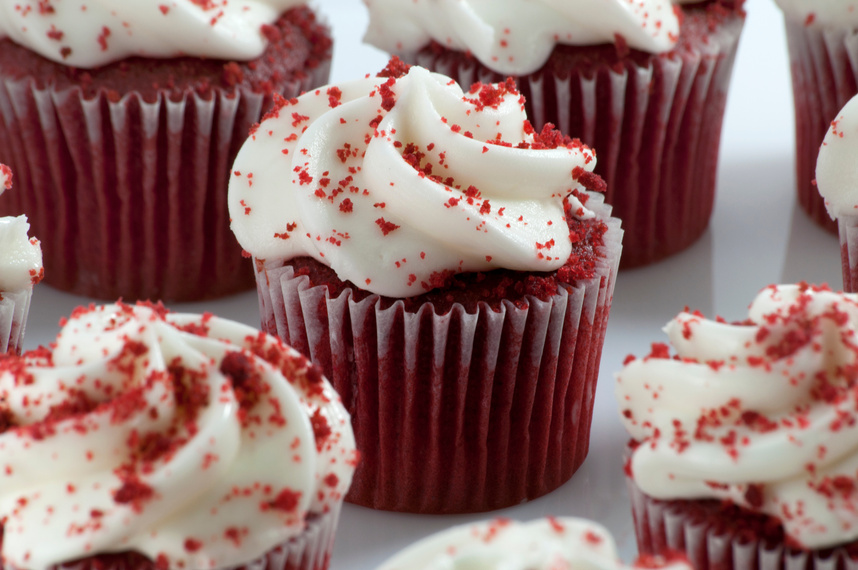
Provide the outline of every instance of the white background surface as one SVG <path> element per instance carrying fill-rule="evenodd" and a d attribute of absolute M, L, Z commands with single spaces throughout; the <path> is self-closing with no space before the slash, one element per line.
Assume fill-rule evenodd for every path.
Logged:
<path fill-rule="evenodd" d="M 805 281 L 841 287 L 838 239 L 814 225 L 795 204 L 792 99 L 782 17 L 772 0 L 747 0 L 748 15 L 730 91 L 722 141 L 717 199 L 710 228 L 694 246 L 673 258 L 648 267 L 620 272 L 604 349 L 589 458 L 571 481 L 547 496 L 527 504 L 489 514 L 434 516 L 385 513 L 346 504 L 340 525 L 332 566 L 333 570 L 369 570 L 412 541 L 452 525 L 498 515 L 526 520 L 547 515 L 588 517 L 603 523 L 613 532 L 625 561 L 631 561 L 636 552 L 620 457 L 625 438 L 613 399 L 613 376 L 628 353 L 646 354 L 651 342 L 665 340 L 659 328 L 685 306 L 732 320 L 742 320 L 755 293 L 768 284 Z M 334 28 L 335 48 L 332 82 L 377 72 L 386 62 L 386 55 L 360 43 L 367 18 L 359 0 L 315 0 Z M 25 347 L 30 348 L 49 343 L 57 333 L 59 319 L 90 300 L 58 292 L 41 284 L 34 294 Z M 175 311 L 207 311 L 256 326 L 259 322 L 255 291 L 214 302 L 171 305 Z"/>

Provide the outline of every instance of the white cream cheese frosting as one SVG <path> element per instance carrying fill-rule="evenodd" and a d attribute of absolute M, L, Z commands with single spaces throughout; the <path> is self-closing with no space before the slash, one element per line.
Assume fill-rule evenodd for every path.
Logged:
<path fill-rule="evenodd" d="M 0 2 L 0 39 L 5 37 L 53 61 L 74 67 L 93 68 L 131 56 L 162 58 L 181 56 L 196 56 L 216 59 L 249 60 L 261 55 L 267 44 L 262 27 L 272 23 L 287 9 L 306 2 L 301 0 L 18 0 Z"/>
<path fill-rule="evenodd" d="M 476 0 L 363 0 L 370 12 L 370 22 L 364 40 L 387 52 L 408 56 L 425 46 L 432 40 L 447 48 L 469 52 L 484 65 L 502 74 L 524 75 L 540 69 L 556 44 L 591 45 L 615 42 L 617 36 L 622 36 L 629 47 L 660 54 L 673 48 L 679 36 L 679 19 L 670 0 Z"/>
<path fill-rule="evenodd" d="M 808 26 L 815 27 L 822 27 L 842 29 L 855 27 L 858 23 L 858 3 L 854 0 L 775 0 L 776 4 L 781 8 L 786 18 L 796 22 L 801 22 Z"/>
<path fill-rule="evenodd" d="M 605 528 L 588 520 L 568 517 L 559 518 L 550 517 L 527 522 L 520 522 L 502 518 L 454 527 L 426 538 L 405 549 L 381 565 L 377 570 L 462 570 L 478 568 L 482 570 L 625 570 L 635 567 L 624 564 L 619 560 L 614 540 Z M 679 561 L 661 564 L 654 560 L 645 566 L 651 568 L 669 568 L 673 570 L 690 570 L 690 565 Z"/>
<path fill-rule="evenodd" d="M 25 215 L 14 217 L 8 216 L 0 218 L 0 295 L 3 291 L 12 292 L 29 289 L 43 277 L 42 253 L 39 239 L 28 237 L 29 224 Z M 6 166 L 0 163 L 0 194 L 12 187 L 12 171 Z"/>
<path fill-rule="evenodd" d="M 485 271 L 498 268 L 527 271 L 552 271 L 566 264 L 572 248 L 564 204 L 571 204 L 572 216 L 593 217 L 574 195 L 592 175 L 596 154 L 576 140 L 556 146 L 546 144 L 527 122 L 520 95 L 512 84 L 478 85 L 466 93 L 451 79 L 414 66 L 399 78 L 374 77 L 318 89 L 291 101 L 285 101 L 251 135 L 238 154 L 230 181 L 228 201 L 232 228 L 242 248 L 259 260 L 310 256 L 334 269 L 340 278 L 372 292 L 397 297 L 415 296 L 432 288 L 437 275 L 449 272 Z"/>
<path fill-rule="evenodd" d="M 329 383 L 304 358 L 275 339 L 249 327 L 208 315 L 169 314 L 160 306 L 115 304 L 78 309 L 65 323 L 51 352 L 46 349 L 0 359 L 0 410 L 4 430 L 0 435 L 0 516 L 4 521 L 2 563 L 16 568 L 38 569 L 98 553 L 131 550 L 139 551 L 163 567 L 192 569 L 217 568 L 248 562 L 303 531 L 310 513 L 324 513 L 341 500 L 349 485 L 356 459 L 349 417 Z"/>
<path fill-rule="evenodd" d="M 858 97 L 852 97 L 832 122 L 819 150 L 816 168 L 816 182 L 818 190 L 832 219 L 836 219 L 845 216 L 854 216 L 858 215 L 858 150 Z"/>
<path fill-rule="evenodd" d="M 722 498 L 780 520 L 788 537 L 795 543 L 814 550 L 858 539 L 858 390 L 855 382 L 858 360 L 858 296 L 805 285 L 782 285 L 765 288 L 750 305 L 748 321 L 737 324 L 709 320 L 696 313 L 682 312 L 664 328 L 676 354 L 672 358 L 667 345 L 655 343 L 649 357 L 632 359 L 617 376 L 616 393 L 623 424 L 638 444 L 628 466 L 636 485 L 649 496 L 664 499 Z"/>

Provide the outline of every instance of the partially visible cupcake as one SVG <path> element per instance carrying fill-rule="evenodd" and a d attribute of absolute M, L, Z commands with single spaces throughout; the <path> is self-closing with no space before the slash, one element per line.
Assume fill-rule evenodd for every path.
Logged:
<path fill-rule="evenodd" d="M 815 185 L 831 220 L 836 220 L 840 240 L 841 258 L 844 291 L 851 292 L 858 290 L 858 160 L 858 95 L 849 101 L 831 122 L 821 146 L 818 150 Z"/>
<path fill-rule="evenodd" d="M 666 344 L 654 343 L 650 356 L 631 358 L 617 377 L 616 392 L 623 423 L 633 439 L 626 465 L 639 550 L 643 553 L 658 553 L 664 549 L 683 550 L 695 568 L 731 568 L 738 570 L 853 568 L 858 562 L 858 381 L 858 296 L 803 284 L 771 286 L 761 291 L 750 306 L 748 320 L 737 324 L 708 320 L 698 313 L 682 312 L 664 328 L 676 352 L 674 357 Z"/>
<path fill-rule="evenodd" d="M 15 217 L 0 217 L 0 353 L 21 351 L 33 288 L 43 277 L 42 256 L 39 239 L 28 237 L 29 226 L 25 215 Z M 12 170 L 7 166 L 0 163 L 0 195 L 12 187 Z"/>
<path fill-rule="evenodd" d="M 229 233 L 226 196 L 229 168 L 248 131 L 270 105 L 274 94 L 292 97 L 327 80 L 331 54 L 331 35 L 302 0 L 195 0 L 107 2 L 102 0 L 0 2 L 0 154 L 16 173 L 17 193 L 0 206 L 0 214 L 26 214 L 45 245 L 46 282 L 60 289 L 95 298 L 189 300 L 216 297 L 252 287 L 249 265 Z"/>
<path fill-rule="evenodd" d="M 528 123 L 514 82 L 478 85 L 465 92 L 450 78 L 395 61 L 379 76 L 321 88 L 280 105 L 258 127 L 238 154 L 229 191 L 232 227 L 242 247 L 254 257 L 263 327 L 310 357 L 332 381 L 350 412 L 363 459 L 347 500 L 375 508 L 419 512 L 485 511 L 541 496 L 568 480 L 586 456 L 596 378 L 620 253 L 622 229 L 597 191 L 605 185 L 593 172 L 594 151 L 549 129 L 536 133 Z"/>
<path fill-rule="evenodd" d="M 614 206 L 614 214 L 622 219 L 626 234 L 622 265 L 628 267 L 651 263 L 689 247 L 706 229 L 713 207 L 721 127 L 732 67 L 744 18 L 741 1 L 711 0 L 674 5 L 668 0 L 626 1 L 515 0 L 440 2 L 429 0 L 364 0 L 371 16 L 365 41 L 417 64 L 450 76 L 465 87 L 474 82 L 495 82 L 514 76 L 525 99 L 526 111 L 538 130 L 548 122 L 600 152 L 596 171 L 608 183 L 606 201 Z"/>
<path fill-rule="evenodd" d="M 853 64 L 858 60 L 858 7 L 849 0 L 774 0 L 783 11 L 790 59 L 795 117 L 796 157 L 796 187 L 798 202 L 804 211 L 817 223 L 833 232 L 837 231 L 836 224 L 832 222 L 813 183 L 815 167 L 820 144 L 837 112 L 858 92 L 858 75 Z"/>
<path fill-rule="evenodd" d="M 60 567 L 90 570 L 155 569 L 267 568 L 271 570 L 319 570 L 327 567 L 340 508 L 357 459 L 349 418 L 332 387 L 307 360 L 272 337 L 244 325 L 207 315 L 173 314 L 156 305 L 118 304 L 77 309 L 65 323 L 52 348 L 0 357 L 0 482 L 0 558 L 4 568 L 37 569 Z"/>
<path fill-rule="evenodd" d="M 631 565 L 620 562 L 613 538 L 603 526 L 587 520 L 569 517 L 548 517 L 528 522 L 521 522 L 502 518 L 454 527 L 428 537 L 408 547 L 379 566 L 377 570 L 430 570 L 444 568 L 478 568 L 482 570 L 498 570 L 520 568 L 531 570 L 560 570 L 576 568 L 592 570 L 631 570 L 636 568 L 682 570 L 691 570 L 691 566 L 676 556 L 662 557 L 644 556 Z"/>

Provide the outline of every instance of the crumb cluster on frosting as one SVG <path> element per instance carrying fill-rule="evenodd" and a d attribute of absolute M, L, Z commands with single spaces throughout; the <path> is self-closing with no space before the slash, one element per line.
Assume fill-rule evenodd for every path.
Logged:
<path fill-rule="evenodd" d="M 586 207 L 587 189 L 602 190 L 605 184 L 594 172 L 595 152 L 549 128 L 537 133 L 526 119 L 522 99 L 512 82 L 473 86 L 466 92 L 450 79 L 415 66 L 409 69 L 394 62 L 383 75 L 320 88 L 292 100 L 283 100 L 254 130 L 235 160 L 229 188 L 230 225 L 243 248 L 258 260 L 309 256 L 333 268 L 341 279 L 373 292 L 394 297 L 411 297 L 436 287 L 445 275 L 501 268 L 524 271 L 553 271 L 569 261 L 573 239 L 566 219 L 594 217 Z"/>
<path fill-rule="evenodd" d="M 248 60 L 260 56 L 266 45 L 265 27 L 271 24 L 287 9 L 302 4 L 307 0 L 132 0 L 120 2 L 101 0 L 26 0 L 15 2 L 0 2 L 0 40 L 5 37 L 53 61 L 74 67 L 93 68 L 131 56 L 158 57 L 194 56 L 233 60 Z"/>
<path fill-rule="evenodd" d="M 619 561 L 616 546 L 612 537 L 604 527 L 588 520 L 569 517 L 547 517 L 528 522 L 522 522 L 501 518 L 457 526 L 428 537 L 403 550 L 380 566 L 377 570 L 425 570 L 445 568 L 526 568 L 530 570 L 554 570 L 576 568 L 585 568 L 591 570 L 629 570 L 633 568 L 663 568 L 673 570 L 690 570 L 690 565 L 682 560 L 647 557 L 630 566 Z"/>
<path fill-rule="evenodd" d="M 855 444 L 858 434 L 858 295 L 833 292 L 826 288 L 803 284 L 771 286 L 761 291 L 750 306 L 748 320 L 737 324 L 708 320 L 698 313 L 682 312 L 664 328 L 677 354 L 671 356 L 669 346 L 655 342 L 651 354 L 643 358 L 630 357 L 617 378 L 615 389 L 623 423 L 636 444 L 627 467 L 637 486 L 650 496 L 662 499 L 723 499 L 780 521 L 789 544 L 809 548 L 822 548 L 851 541 L 858 537 L 858 455 Z"/>
<path fill-rule="evenodd" d="M 5 566 L 36 569 L 104 552 L 133 551 L 147 556 L 160 568 L 213 568 L 248 562 L 303 531 L 310 513 L 323 514 L 340 502 L 348 488 L 357 458 L 348 415 L 329 383 L 307 360 L 275 339 L 249 327 L 209 315 L 172 314 L 160 306 L 119 304 L 78 308 L 64 324 L 53 348 L 0 357 L 0 516 L 3 522 L 2 559 Z"/>
<path fill-rule="evenodd" d="M 29 226 L 26 216 L 0 217 L 0 299 L 3 291 L 10 292 L 18 291 L 30 288 L 44 277 L 41 247 L 38 239 L 28 236 Z M 0 196 L 6 190 L 11 189 L 13 177 L 11 169 L 4 164 L 0 164 Z"/>

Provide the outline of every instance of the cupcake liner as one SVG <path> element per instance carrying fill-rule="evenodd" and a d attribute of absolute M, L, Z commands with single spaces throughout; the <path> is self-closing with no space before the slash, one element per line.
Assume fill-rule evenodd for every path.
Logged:
<path fill-rule="evenodd" d="M 858 32 L 850 29 L 838 30 L 822 30 L 805 26 L 802 22 L 786 21 L 786 32 L 791 68 L 795 114 L 796 144 L 796 186 L 798 201 L 803 210 L 818 224 L 832 232 L 837 231 L 837 225 L 830 218 L 814 183 L 817 157 L 825 134 L 841 109 L 858 91 Z"/>
<path fill-rule="evenodd" d="M 335 504 L 328 513 L 310 516 L 305 530 L 301 535 L 294 537 L 257 558 L 245 564 L 226 568 L 222 570 L 326 570 L 329 566 L 337 526 L 342 504 Z M 51 567 L 52 570 L 158 570 L 155 562 L 136 552 L 121 552 L 119 553 L 103 554 Z M 3 566 L 3 570 L 14 570 L 10 567 Z"/>
<path fill-rule="evenodd" d="M 781 541 L 772 541 L 736 529 L 732 517 L 717 514 L 717 501 L 709 501 L 714 506 L 707 512 L 692 500 L 665 501 L 652 498 L 641 491 L 631 479 L 627 479 L 638 547 L 640 554 L 654 554 L 682 551 L 687 557 L 692 567 L 701 570 L 858 570 L 858 559 L 849 553 L 855 544 L 815 551 L 798 550 L 785 545 Z"/>
<path fill-rule="evenodd" d="M 60 90 L 39 84 L 31 78 L 17 80 L 0 78 L 0 154 L 22 180 L 30 181 L 26 192 L 7 193 L 3 207 L 10 212 L 27 212 L 33 233 L 42 239 L 47 283 L 57 288 L 89 297 L 178 301 L 217 297 L 252 287 L 250 267 L 230 231 L 226 197 L 229 169 L 238 149 L 271 98 L 244 88 L 228 90 L 212 86 L 204 96 L 190 88 L 178 97 L 165 90 L 149 101 L 136 91 L 121 96 L 102 90 L 88 99 L 78 87 Z M 279 90 L 285 98 L 326 82 L 330 65 L 320 65 Z"/>
<path fill-rule="evenodd" d="M 541 70 L 517 79 L 528 114 L 537 129 L 552 122 L 561 132 L 580 139 L 598 153 L 595 171 L 607 181 L 606 201 L 614 206 L 614 215 L 622 219 L 626 234 L 621 267 L 642 266 L 678 252 L 692 244 L 706 228 L 713 209 L 719 145 L 727 92 L 743 22 L 741 15 L 729 16 L 717 32 L 695 30 L 691 35 L 706 34 L 696 45 L 681 43 L 675 51 L 646 58 L 626 57 L 617 63 L 615 58 L 588 58 L 585 49 L 559 45 L 553 57 Z M 503 80 L 502 76 L 478 64 L 473 58 L 436 48 L 420 50 L 415 63 L 453 77 L 462 85 Z"/>
<path fill-rule="evenodd" d="M 11 352 L 20 354 L 23 344 L 23 339 L 31 300 L 32 288 L 12 292 L 0 292 L 0 354 Z"/>
<path fill-rule="evenodd" d="M 858 217 L 842 217 L 837 220 L 838 231 L 841 249 L 841 262 L 843 281 L 843 292 L 854 292 L 858 291 Z"/>
<path fill-rule="evenodd" d="M 337 390 L 350 414 L 361 459 L 346 501 L 379 509 L 431 513 L 479 512 L 513 505 L 548 493 L 570 478 L 587 454 L 595 388 L 606 324 L 610 308 L 622 239 L 619 220 L 612 218 L 605 238 L 604 255 L 593 278 L 543 301 L 529 296 L 524 304 L 505 300 L 494 309 L 481 302 L 471 314 L 459 303 L 440 315 L 428 301 L 414 311 L 405 310 L 402 299 L 388 304 L 375 294 L 358 300 L 351 287 L 332 298 L 326 285 L 311 286 L 308 277 L 294 274 L 292 267 L 280 261 L 257 262 L 257 280 L 263 329 L 278 336 L 317 364 Z M 593 197 L 587 207 L 605 210 L 609 213 L 599 197 Z"/>

